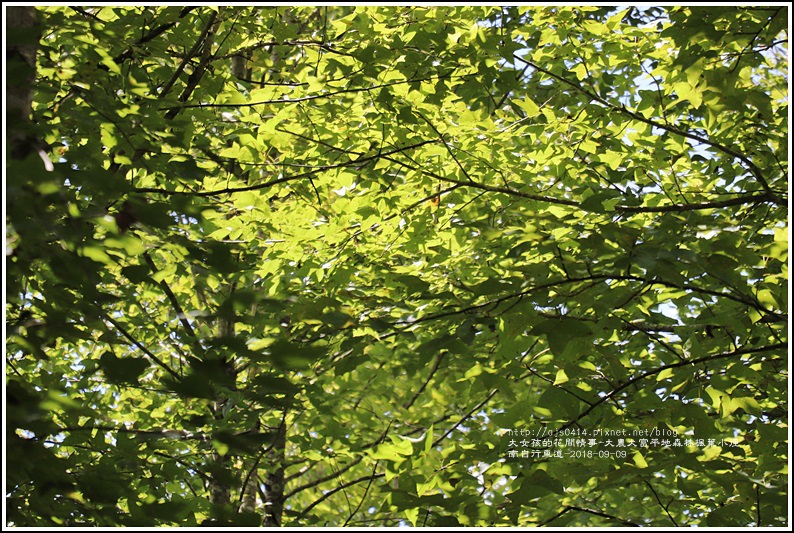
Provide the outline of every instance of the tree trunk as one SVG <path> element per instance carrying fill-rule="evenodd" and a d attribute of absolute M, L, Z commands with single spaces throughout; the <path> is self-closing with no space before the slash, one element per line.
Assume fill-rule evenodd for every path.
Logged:
<path fill-rule="evenodd" d="M 258 467 L 259 457 L 256 457 L 251 463 L 243 472 L 244 476 L 248 476 L 244 480 L 243 494 L 241 504 L 239 511 L 242 513 L 255 513 L 257 510 L 257 496 L 258 492 L 257 488 L 258 484 Z"/>
<path fill-rule="evenodd" d="M 40 27 L 35 6 L 13 6 L 6 9 L 6 26 L 5 30 L 7 38 L 6 63 L 7 67 L 6 88 L 6 109 L 7 139 L 11 156 L 17 159 L 23 159 L 39 147 L 32 129 L 30 120 L 36 75 L 36 55 L 40 33 Z"/>
<path fill-rule="evenodd" d="M 210 469 L 210 502 L 216 506 L 228 507 L 231 502 L 231 488 L 234 477 L 232 473 L 232 455 L 228 453 L 222 455 L 216 451 L 212 455 L 212 463 Z M 220 422 L 224 417 L 224 409 L 228 398 L 220 393 L 216 398 L 213 407 L 215 420 Z M 234 320 L 222 319 L 219 324 L 219 337 L 233 336 L 235 328 Z M 234 359 L 230 359 L 224 362 L 224 370 L 234 384 L 236 380 Z"/>
<path fill-rule="evenodd" d="M 274 444 L 266 456 L 268 472 L 266 478 L 266 499 L 263 526 L 268 527 L 277 527 L 281 526 L 284 503 L 284 492 L 285 476 L 284 472 L 287 424 L 285 411 L 278 429 Z"/>

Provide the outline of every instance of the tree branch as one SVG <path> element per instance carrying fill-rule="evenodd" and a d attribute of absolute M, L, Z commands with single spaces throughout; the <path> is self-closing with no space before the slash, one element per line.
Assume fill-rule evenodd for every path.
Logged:
<path fill-rule="evenodd" d="M 305 516 L 316 506 L 336 493 L 356 484 L 366 481 L 370 481 L 379 478 L 385 477 L 385 473 L 380 473 L 361 477 L 340 485 L 324 494 L 318 499 L 305 508 L 296 518 L 297 521 Z"/>
<path fill-rule="evenodd" d="M 442 436 L 437 439 L 432 443 L 432 447 L 436 446 L 452 433 L 455 429 L 489 401 L 489 400 L 495 396 L 499 389 L 495 389 L 489 393 L 487 397 L 459 419 L 456 423 L 445 432 Z"/>
<path fill-rule="evenodd" d="M 366 92 L 398 85 L 450 78 L 453 71 L 448 72 L 450 73 L 425 78 L 396 81 L 368 87 L 351 88 L 341 89 L 322 94 L 318 94 L 295 98 L 287 99 L 263 100 L 252 102 L 232 104 L 234 103 L 225 104 L 211 103 L 186 104 L 175 107 L 168 107 L 169 112 L 176 110 L 195 108 L 233 108 L 237 109 L 241 108 L 258 106 L 297 103 L 333 97 L 342 94 L 352 94 L 362 92 Z"/>
<path fill-rule="evenodd" d="M 285 500 L 291 496 L 299 492 L 316 486 L 322 483 L 336 478 L 363 460 L 364 455 L 360 455 L 352 460 L 349 464 L 333 473 L 298 487 L 285 494 L 284 498 Z M 384 441 L 391 427 L 392 423 L 391 421 L 376 439 L 368 444 L 363 445 L 361 448 L 362 451 L 372 448 Z"/>
<path fill-rule="evenodd" d="M 131 46 L 124 51 L 113 58 L 114 63 L 119 64 L 132 56 L 136 47 L 140 46 L 152 40 L 177 24 L 179 21 L 173 21 L 168 23 L 162 24 L 152 29 L 145 35 L 140 38 Z M 189 6 L 182 9 L 177 19 L 182 19 L 193 10 L 197 8 L 195 6 L 191 7 Z M 77 10 L 79 8 L 72 8 Z"/>
<path fill-rule="evenodd" d="M 721 152 L 741 161 L 761 185 L 765 192 L 768 200 L 782 206 L 788 204 L 774 192 L 758 167 L 748 157 L 734 149 L 717 142 L 671 125 L 646 118 L 642 115 L 630 110 L 624 106 L 618 106 L 591 92 L 580 85 L 562 76 L 555 74 L 531 61 L 514 54 L 513 58 L 520 62 L 527 64 L 539 71 L 565 84 L 596 102 L 640 122 L 698 142 L 712 147 Z"/>
<path fill-rule="evenodd" d="M 189 440 L 208 441 L 210 440 L 208 436 L 204 434 L 194 433 L 182 430 L 143 430 L 131 428 L 101 425 L 87 425 L 85 426 L 73 426 L 58 428 L 60 432 L 98 431 L 139 435 L 144 435 L 148 437 L 185 441 Z"/>
<path fill-rule="evenodd" d="M 585 210 L 579 202 L 571 200 L 530 193 L 507 187 L 494 186 L 481 183 L 471 180 L 461 180 L 444 176 L 415 165 L 410 164 L 387 156 L 386 159 L 414 171 L 419 172 L 440 181 L 453 183 L 459 186 L 469 187 L 485 191 L 505 194 L 552 204 L 575 207 L 581 210 Z M 662 206 L 638 206 L 616 205 L 613 209 L 615 213 L 625 213 L 629 214 L 644 213 L 684 212 L 719 208 L 756 203 L 764 201 L 776 201 L 767 192 L 718 201 L 687 204 L 678 204 Z"/>
<path fill-rule="evenodd" d="M 294 489 L 288 492 L 284 495 L 285 500 L 299 492 L 315 487 L 327 481 L 333 480 L 363 460 L 364 456 L 363 455 L 359 455 L 344 467 L 332 473 L 297 487 Z"/>
<path fill-rule="evenodd" d="M 183 102 L 188 100 L 198 85 L 205 72 L 208 65 L 213 59 L 211 42 L 218 27 L 217 11 L 213 11 L 210 15 L 209 20 L 194 48 L 201 51 L 201 58 L 198 64 L 190 75 L 184 89 L 178 99 Z M 165 118 L 170 120 L 176 117 L 182 109 L 179 108 L 173 108 L 165 113 Z M 184 59 L 179 68 L 184 69 L 185 61 Z M 167 91 L 164 90 L 161 94 L 162 97 Z M 174 78 L 168 82 L 173 84 Z"/>
<path fill-rule="evenodd" d="M 787 349 L 789 343 L 778 343 L 776 344 L 753 348 L 746 348 L 740 349 L 730 352 L 721 353 L 669 364 L 642 373 L 629 379 L 625 382 L 600 398 L 581 413 L 575 418 L 562 426 L 555 432 L 558 433 L 571 427 L 585 417 L 596 408 L 602 404 L 610 400 L 621 391 L 634 384 L 642 380 L 660 373 L 665 370 L 714 361 L 748 354 Z"/>
<path fill-rule="evenodd" d="M 159 284 L 165 293 L 171 304 L 181 324 L 190 337 L 195 337 L 196 335 L 184 311 L 175 295 L 165 280 L 161 280 Z M 153 260 L 148 251 L 144 251 L 143 256 L 146 262 L 150 267 L 154 273 L 159 272 Z"/>
<path fill-rule="evenodd" d="M 678 523 L 670 513 L 668 509 L 670 505 L 665 506 L 662 502 L 658 494 L 651 484 L 648 480 L 643 480 L 644 482 L 649 488 L 653 494 L 656 500 L 660 506 L 665 512 L 675 527 L 679 527 Z"/>
<path fill-rule="evenodd" d="M 784 11 L 784 7 L 779 7 L 772 15 L 768 17 L 766 21 L 757 32 L 754 32 L 752 37 L 750 41 L 742 50 L 742 51 L 736 54 L 736 61 L 733 67 L 730 72 L 734 72 L 737 68 L 743 56 L 746 55 L 747 51 L 751 49 L 753 45 L 760 35 L 771 23 L 778 14 Z"/>
<path fill-rule="evenodd" d="M 171 375 L 178 380 L 181 380 L 181 376 L 151 352 L 127 332 L 121 324 L 109 316 L 108 314 L 103 312 L 104 319 L 111 323 L 117 330 L 135 346 L 143 352 L 148 357 L 159 366 L 165 370 Z"/>
<path fill-rule="evenodd" d="M 443 144 L 447 151 L 463 174 L 469 182 L 473 182 L 473 181 L 467 170 L 465 168 L 460 162 L 455 155 L 449 143 L 445 140 L 443 135 L 433 123 L 419 111 L 414 112 L 427 123 L 433 130 L 438 136 L 440 140 Z"/>
<path fill-rule="evenodd" d="M 189 52 L 185 55 L 167 83 L 163 87 L 158 96 L 162 100 L 171 90 L 191 59 L 198 55 L 202 50 L 214 26 L 217 15 L 217 11 L 212 11 L 210 18 L 196 42 Z M 168 118 L 174 118 L 172 116 Z"/>
<path fill-rule="evenodd" d="M 457 309 L 419 317 L 412 320 L 399 320 L 393 323 L 392 326 L 404 326 L 408 328 L 423 322 L 461 314 L 471 313 L 487 307 L 496 307 L 508 300 L 525 297 L 539 291 L 568 284 L 598 280 L 635 281 L 650 285 L 661 285 L 666 287 L 689 291 L 732 300 L 757 310 L 765 315 L 772 322 L 778 322 L 781 314 L 767 309 L 752 297 L 741 294 L 737 295 L 699 287 L 688 284 L 679 284 L 657 279 L 649 279 L 639 276 L 615 274 L 594 274 L 586 277 L 569 278 L 554 281 L 533 287 L 526 290 L 492 299 L 485 302 Z M 384 338 L 395 335 L 396 332 L 381 336 Z"/>
<path fill-rule="evenodd" d="M 569 511 L 580 511 L 616 521 L 624 525 L 632 527 L 640 527 L 640 525 L 632 522 L 631 521 L 614 516 L 601 511 L 577 506 L 566 506 L 563 510 L 553 516 L 545 521 L 539 524 L 541 527 L 547 525 Z"/>
<path fill-rule="evenodd" d="M 683 212 L 713 209 L 757 203 L 771 201 L 769 202 L 777 203 L 776 197 L 768 192 L 746 195 L 719 201 L 684 204 L 679 204 L 660 206 L 631 206 L 621 205 L 615 206 L 614 211 L 618 213 L 650 213 Z"/>
<path fill-rule="evenodd" d="M 366 488 L 357 506 L 351 513 L 345 522 L 344 521 L 343 527 L 347 526 L 350 521 L 360 509 L 364 502 L 374 479 L 375 479 L 377 467 L 379 463 L 379 460 L 375 462 L 373 470 Z"/>
<path fill-rule="evenodd" d="M 207 191 L 196 192 L 192 191 L 178 191 L 154 188 L 136 188 L 133 192 L 140 193 L 144 193 L 159 194 L 167 196 L 178 195 L 185 195 L 201 197 L 206 197 L 265 189 L 284 183 L 308 177 L 337 168 L 344 168 L 352 166 L 359 166 L 379 158 L 413 149 L 428 144 L 437 142 L 433 140 L 426 140 L 415 144 L 397 148 L 389 151 L 359 158 L 355 160 L 318 167 L 304 173 L 288 176 L 284 176 L 264 183 L 242 187 L 229 187 L 222 189 Z"/>
<path fill-rule="evenodd" d="M 436 357 L 432 368 L 428 376 L 422 384 L 418 390 L 411 399 L 404 404 L 403 409 L 409 409 L 426 388 L 438 369 L 443 358 L 445 353 L 444 351 L 441 351 Z"/>

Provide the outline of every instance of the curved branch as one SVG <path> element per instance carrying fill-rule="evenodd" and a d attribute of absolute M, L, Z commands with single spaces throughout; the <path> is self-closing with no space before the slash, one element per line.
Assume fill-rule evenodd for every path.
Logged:
<path fill-rule="evenodd" d="M 189 62 L 189 61 L 202 52 L 202 48 L 209 49 L 206 45 L 207 40 L 210 38 L 212 30 L 215 24 L 215 20 L 217 16 L 217 12 L 213 11 L 208 22 L 205 26 L 201 34 L 192 48 L 184 57 L 172 76 L 159 93 L 158 97 L 162 99 L 169 93 Z"/>
<path fill-rule="evenodd" d="M 131 428 L 101 425 L 87 425 L 85 426 L 72 426 L 59 428 L 59 432 L 97 431 L 110 432 L 146 436 L 150 438 L 160 438 L 164 439 L 185 441 L 189 440 L 206 441 L 210 440 L 207 435 L 199 433 L 193 433 L 182 430 L 144 430 Z"/>
<path fill-rule="evenodd" d="M 783 7 L 779 7 L 766 21 L 757 32 L 754 32 L 750 41 L 742 50 L 736 54 L 736 62 L 730 72 L 734 72 L 738 67 L 742 59 L 747 54 L 747 50 L 751 50 L 755 42 L 763 31 L 767 29 L 776 16 L 785 10 Z"/>
<path fill-rule="evenodd" d="M 168 372 L 172 376 L 178 380 L 181 380 L 181 376 L 174 370 L 156 356 L 138 341 L 118 322 L 105 313 L 103 313 L 104 319 L 111 323 L 117 330 L 135 346 L 139 349 L 156 364 Z"/>
<path fill-rule="evenodd" d="M 131 46 L 124 51 L 113 58 L 114 63 L 119 64 L 130 58 L 133 54 L 136 47 L 140 46 L 152 40 L 177 24 L 179 21 L 173 21 L 168 23 L 162 24 L 152 29 L 145 35 L 140 38 Z M 196 9 L 196 6 L 189 6 L 182 9 L 178 15 L 178 19 L 182 19 L 193 10 Z M 79 11 L 78 12 L 84 11 L 75 7 L 71 8 Z"/>
<path fill-rule="evenodd" d="M 315 487 L 327 481 L 335 479 L 359 463 L 364 459 L 365 455 L 359 455 L 348 464 L 332 473 L 301 485 L 286 493 L 284 497 L 285 500 L 299 492 Z M 375 446 L 383 441 L 391 425 L 390 423 L 384 432 L 374 441 L 368 444 L 362 446 L 361 450 L 366 450 Z M 307 471 L 308 469 L 301 473 L 301 475 Z"/>
<path fill-rule="evenodd" d="M 284 176 L 264 183 L 242 187 L 230 187 L 208 191 L 181 191 L 153 188 L 135 188 L 133 192 L 157 194 L 168 196 L 179 195 L 184 195 L 200 197 L 206 197 L 265 189 L 284 183 L 312 176 L 329 170 L 353 166 L 358 167 L 382 157 L 406 151 L 436 142 L 435 140 L 425 140 L 418 143 L 397 148 L 385 152 L 359 158 L 355 160 L 318 167 L 304 173 L 288 176 Z"/>
<path fill-rule="evenodd" d="M 452 70 L 449 73 L 425 78 L 401 80 L 368 87 L 351 88 L 341 89 L 322 94 L 317 94 L 301 97 L 288 99 L 262 100 L 244 103 L 210 103 L 186 104 L 174 107 L 170 106 L 167 108 L 169 112 L 178 111 L 183 109 L 198 108 L 235 108 L 235 109 L 265 105 L 287 104 L 304 102 L 333 97 L 344 94 L 352 94 L 362 92 L 366 92 L 398 85 L 451 78 Z"/>
<path fill-rule="evenodd" d="M 777 203 L 776 197 L 770 192 L 746 195 L 719 201 L 695 203 L 689 204 L 678 204 L 659 206 L 633 206 L 619 205 L 615 206 L 614 211 L 618 213 L 648 213 L 683 212 L 714 209 L 764 202 L 770 202 Z"/>
<path fill-rule="evenodd" d="M 461 424 L 466 420 L 471 417 L 474 413 L 487 403 L 498 391 L 498 389 L 494 389 L 487 397 L 473 408 L 467 413 L 460 418 L 457 422 L 440 437 L 432 443 L 432 447 L 436 446 L 447 437 Z"/>
<path fill-rule="evenodd" d="M 168 284 L 163 279 L 159 283 L 170 302 L 180 322 L 190 337 L 196 337 L 195 333 L 184 311 L 175 295 Z M 158 270 L 151 256 L 148 251 L 144 251 L 143 256 L 145 261 L 155 273 L 159 271 Z"/>
<path fill-rule="evenodd" d="M 656 285 L 708 295 L 720 298 L 727 298 L 757 310 L 766 316 L 761 319 L 771 322 L 781 322 L 781 314 L 767 309 L 755 299 L 746 295 L 720 292 L 715 290 L 703 288 L 687 284 L 679 284 L 657 279 L 649 279 L 639 276 L 615 274 L 594 274 L 586 277 L 570 278 L 570 277 L 536 286 L 520 292 L 506 295 L 466 307 L 424 316 L 411 320 L 393 322 L 392 326 L 403 326 L 408 329 L 419 323 L 462 314 L 472 313 L 487 307 L 497 307 L 502 303 L 513 299 L 526 297 L 535 292 L 568 284 L 600 280 L 633 281 L 642 282 L 650 286 Z M 399 331 L 382 336 L 382 338 L 396 335 Z"/>
<path fill-rule="evenodd" d="M 786 349 L 788 348 L 788 343 L 775 343 L 777 344 L 753 348 L 745 348 L 689 360 L 663 365 L 655 369 L 650 370 L 631 378 L 599 399 L 582 412 L 575 418 L 559 428 L 555 433 L 558 433 L 573 426 L 595 409 L 602 404 L 610 400 L 620 392 L 630 386 L 649 377 L 659 374 L 665 370 L 703 363 L 749 354 Z"/>
<path fill-rule="evenodd" d="M 617 517 L 598 510 L 586 508 L 578 506 L 566 506 L 564 509 L 545 521 L 540 523 L 539 525 L 543 526 L 547 525 L 569 511 L 580 511 L 616 521 L 624 525 L 632 527 L 641 527 L 641 526 L 628 520 Z"/>
<path fill-rule="evenodd" d="M 411 399 L 406 402 L 403 406 L 404 409 L 409 409 L 414 403 L 426 388 L 430 382 L 437 371 L 444 356 L 446 352 L 442 351 L 436 356 L 432 369 L 429 374 L 425 380 Z"/>
<path fill-rule="evenodd" d="M 674 518 L 670 513 L 668 509 L 670 505 L 665 506 L 662 502 L 660 497 L 652 485 L 648 480 L 643 480 L 644 482 L 649 488 L 653 494 L 657 502 L 662 508 L 665 512 L 675 527 L 679 527 L 679 525 Z"/>
<path fill-rule="evenodd" d="M 297 517 L 297 520 L 305 516 L 316 506 L 336 493 L 349 487 L 362 482 L 369 481 L 379 478 L 385 477 L 385 473 L 380 473 L 361 477 L 340 485 L 335 488 L 330 490 L 318 499 L 305 508 Z"/>
<path fill-rule="evenodd" d="M 353 510 L 345 522 L 344 521 L 343 527 L 348 525 L 350 521 L 360 509 L 364 502 L 374 479 L 375 479 L 377 467 L 380 461 L 376 461 L 375 465 L 374 465 L 372 474 L 357 507 Z"/>
<path fill-rule="evenodd" d="M 616 214 L 624 213 L 628 214 L 647 213 L 682 212 L 712 209 L 770 201 L 777 203 L 777 199 L 772 192 L 763 192 L 719 201 L 688 204 L 675 204 L 663 206 L 639 206 L 617 205 L 612 209 Z M 587 212 L 580 202 L 566 199 L 530 193 L 507 187 L 489 185 L 470 180 L 462 180 L 444 176 L 415 165 L 389 157 L 384 158 L 414 171 L 419 172 L 440 181 L 490 192 L 495 192 L 552 204 L 574 207 Z"/>
<path fill-rule="evenodd" d="M 739 160 L 753 175 L 765 191 L 768 200 L 782 206 L 788 205 L 785 201 L 774 192 L 758 167 L 745 155 L 732 148 L 707 138 L 671 125 L 646 118 L 641 114 L 630 110 L 624 106 L 618 106 L 591 92 L 580 85 L 562 76 L 555 74 L 531 61 L 514 54 L 513 58 L 520 62 L 531 66 L 537 70 L 565 84 L 596 102 L 640 122 L 698 142 L 712 147 L 721 152 Z"/>
<path fill-rule="evenodd" d="M 213 11 L 210 16 L 208 22 L 194 48 L 188 56 L 192 56 L 196 52 L 200 51 L 201 58 L 198 64 L 190 75 L 184 88 L 178 99 L 183 102 L 188 100 L 204 75 L 209 64 L 214 58 L 212 51 L 212 41 L 220 21 L 217 19 L 218 11 Z M 165 118 L 170 120 L 176 117 L 182 108 L 173 108 L 165 113 Z M 179 69 L 170 82 L 168 88 L 163 90 L 161 97 L 171 88 L 179 73 Z M 180 64 L 180 68 L 184 69 L 188 57 Z"/>

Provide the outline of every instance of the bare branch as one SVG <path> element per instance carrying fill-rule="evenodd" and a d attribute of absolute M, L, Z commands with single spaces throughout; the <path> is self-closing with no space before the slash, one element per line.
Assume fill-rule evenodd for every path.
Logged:
<path fill-rule="evenodd" d="M 374 474 L 357 478 L 346 483 L 342 484 L 335 488 L 330 490 L 318 499 L 305 508 L 296 518 L 298 520 L 305 516 L 316 506 L 332 496 L 336 493 L 359 483 L 385 477 L 385 473 L 380 473 Z"/>
<path fill-rule="evenodd" d="M 138 341 L 118 322 L 105 313 L 103 313 L 104 319 L 111 323 L 121 334 L 159 366 L 165 370 L 172 376 L 178 380 L 181 380 L 181 376 L 175 371 L 162 361 Z"/>
<path fill-rule="evenodd" d="M 438 369 L 442 360 L 444 356 L 445 352 L 441 351 L 436 357 L 432 368 L 428 376 L 420 387 L 411 399 L 404 404 L 404 409 L 409 409 L 426 388 L 429 383 Z"/>
<path fill-rule="evenodd" d="M 201 197 L 206 197 L 265 189 L 284 183 L 309 177 L 333 169 L 353 166 L 357 167 L 379 158 L 402 152 L 435 142 L 434 140 L 426 140 L 415 144 L 397 148 L 385 152 L 359 158 L 353 161 L 348 161 L 340 163 L 322 166 L 300 174 L 288 176 L 283 176 L 264 183 L 242 187 L 229 187 L 222 189 L 207 191 L 196 192 L 192 191 L 178 191 L 154 188 L 137 188 L 133 190 L 138 193 L 144 193 L 159 194 L 167 196 L 178 195 L 185 195 Z"/>
<path fill-rule="evenodd" d="M 345 522 L 344 521 L 343 527 L 348 525 L 350 521 L 360 509 L 364 502 L 374 479 L 376 478 L 376 472 L 379 462 L 377 460 L 373 468 L 372 474 L 366 487 L 364 493 L 361 498 L 357 506 L 351 513 Z"/>
<path fill-rule="evenodd" d="M 611 109 L 638 121 L 649 125 L 712 147 L 741 161 L 761 185 L 766 193 L 766 200 L 782 206 L 788 203 L 774 193 L 760 169 L 745 155 L 727 146 L 707 138 L 671 125 L 646 118 L 641 114 L 630 110 L 624 106 L 618 106 L 591 92 L 574 82 L 562 76 L 555 74 L 531 61 L 514 54 L 513 57 L 518 61 L 531 66 L 541 72 L 565 84 L 595 101 Z"/>
<path fill-rule="evenodd" d="M 483 407 L 489 400 L 495 396 L 499 389 L 495 389 L 489 393 L 488 396 L 468 412 L 464 415 L 451 427 L 440 437 L 433 442 L 432 445 L 434 447 L 436 446 L 445 439 L 459 426 L 466 420 L 471 417 L 474 413 Z"/>
<path fill-rule="evenodd" d="M 591 405 L 572 420 L 560 427 L 556 432 L 563 431 L 571 427 L 587 416 L 591 412 L 600 405 L 611 399 L 623 390 L 632 385 L 649 377 L 659 374 L 665 370 L 703 363 L 750 354 L 760 353 L 779 350 L 787 350 L 789 343 L 778 343 L 772 345 L 739 349 L 731 352 L 726 352 L 678 362 L 660 366 L 660 367 L 642 373 L 632 377 L 619 386 L 603 396 L 597 401 Z"/>
<path fill-rule="evenodd" d="M 218 12 L 212 11 L 208 22 L 205 26 L 201 34 L 192 48 L 185 56 L 172 75 L 168 82 L 164 85 L 159 94 L 159 98 L 164 98 L 171 90 L 191 59 L 201 53 L 203 47 L 207 48 L 206 43 L 215 24 L 215 20 Z"/>
<path fill-rule="evenodd" d="M 547 525 L 569 511 L 580 511 L 616 521 L 624 525 L 632 527 L 640 527 L 640 525 L 604 512 L 593 509 L 576 506 L 566 506 L 563 510 L 538 525 L 544 526 Z"/>
<path fill-rule="evenodd" d="M 675 527 L 679 527 L 679 525 L 669 511 L 669 504 L 666 506 L 663 504 L 658 494 L 651 484 L 648 480 L 643 480 L 644 482 L 649 488 L 653 494 L 656 500 L 665 512 Z"/>
<path fill-rule="evenodd" d="M 196 335 L 184 311 L 175 295 L 165 280 L 161 280 L 159 283 L 170 302 L 180 322 L 190 337 L 195 337 Z M 159 272 L 150 254 L 145 250 L 143 257 L 154 273 Z"/>

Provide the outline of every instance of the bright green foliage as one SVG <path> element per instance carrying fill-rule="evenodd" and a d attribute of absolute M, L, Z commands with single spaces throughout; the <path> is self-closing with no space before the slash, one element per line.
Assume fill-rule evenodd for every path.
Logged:
<path fill-rule="evenodd" d="M 33 118 L 56 167 L 48 173 L 37 157 L 10 161 L 7 170 L 7 518 L 14 525 L 259 525 L 282 420 L 286 428 L 282 525 L 787 526 L 788 117 L 787 8 L 374 7 L 127 7 L 39 9 L 42 27 Z M 260 493 L 255 508 L 240 511 L 245 480 L 255 480 Z M 618 448 L 616 433 L 646 432 L 651 444 Z M 209 497 L 214 487 L 225 487 L 231 503 Z"/>

